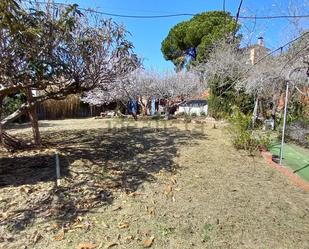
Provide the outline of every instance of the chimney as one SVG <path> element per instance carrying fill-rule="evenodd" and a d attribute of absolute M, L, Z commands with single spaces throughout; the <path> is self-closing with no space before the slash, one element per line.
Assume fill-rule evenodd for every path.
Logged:
<path fill-rule="evenodd" d="M 264 38 L 262 37 L 258 37 L 258 45 L 260 46 L 264 46 Z"/>

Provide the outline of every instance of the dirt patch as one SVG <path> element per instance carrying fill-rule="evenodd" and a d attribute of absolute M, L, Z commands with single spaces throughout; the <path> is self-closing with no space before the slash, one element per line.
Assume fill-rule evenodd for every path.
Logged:
<path fill-rule="evenodd" d="M 148 246 L 152 248 L 303 248 L 309 248 L 309 194 L 295 186 L 278 172 L 266 165 L 262 157 L 250 157 L 232 147 L 223 129 L 213 129 L 213 124 L 181 124 L 170 121 L 164 122 L 149 121 L 131 122 L 126 123 L 110 120 L 80 119 L 82 120 L 44 121 L 41 128 L 45 149 L 14 154 L 2 153 L 0 161 L 0 196 L 1 200 L 0 233 L 0 247 L 11 248 L 78 248 L 79 243 L 89 243 L 99 248 L 142 248 Z M 55 148 L 59 151 L 63 177 L 60 188 L 55 187 L 54 154 Z M 23 137 L 30 136 L 29 129 L 25 127 L 18 130 L 10 130 L 14 133 L 22 131 Z"/>

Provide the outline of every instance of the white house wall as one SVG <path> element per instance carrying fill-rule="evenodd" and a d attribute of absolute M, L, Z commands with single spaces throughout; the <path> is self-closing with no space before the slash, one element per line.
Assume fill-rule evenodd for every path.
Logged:
<path fill-rule="evenodd" d="M 204 105 L 206 106 L 196 107 L 186 107 L 180 106 L 178 110 L 178 113 L 183 113 L 190 114 L 190 115 L 194 113 L 195 114 L 199 116 L 203 112 L 204 112 L 206 116 L 208 112 L 208 105 Z"/>

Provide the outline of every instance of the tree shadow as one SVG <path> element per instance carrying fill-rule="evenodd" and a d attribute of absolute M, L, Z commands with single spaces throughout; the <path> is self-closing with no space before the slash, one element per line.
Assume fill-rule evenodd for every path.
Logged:
<path fill-rule="evenodd" d="M 80 215 L 92 211 L 94 207 L 111 204 L 116 191 L 122 191 L 128 193 L 136 191 L 143 182 L 155 180 L 157 172 L 164 171 L 173 173 L 179 169 L 178 165 L 174 162 L 174 158 L 178 156 L 178 146 L 196 142 L 195 138 L 203 138 L 207 136 L 200 132 L 194 132 L 172 128 L 163 128 L 159 129 L 126 127 L 118 129 L 107 129 L 74 130 L 54 132 L 46 131 L 42 134 L 44 147 L 56 148 L 60 154 L 61 173 L 62 181 L 60 187 L 55 187 L 55 162 L 54 155 L 44 155 L 38 154 L 25 156 L 0 158 L 1 171 L 0 186 L 14 186 L 17 192 L 26 185 L 30 185 L 30 190 L 23 193 L 25 200 L 20 202 L 9 217 L 5 219 L 0 219 L 0 225 L 5 225 L 10 231 L 15 233 L 23 230 L 37 219 L 44 217 L 46 221 L 54 220 L 63 227 L 75 220 Z M 35 188 L 42 183 L 50 185 L 40 189 Z"/>
<path fill-rule="evenodd" d="M 43 154 L 25 155 L 27 151 L 21 155 L 17 156 L 13 154 L 9 157 L 4 157 L 0 158 L 0 187 L 5 187 L 7 186 L 16 187 L 28 184 L 32 185 L 39 182 L 56 181 L 55 154 Z M 68 176 L 68 165 L 66 161 L 63 157 L 60 157 L 60 161 L 62 165 L 62 174 L 64 177 Z"/>

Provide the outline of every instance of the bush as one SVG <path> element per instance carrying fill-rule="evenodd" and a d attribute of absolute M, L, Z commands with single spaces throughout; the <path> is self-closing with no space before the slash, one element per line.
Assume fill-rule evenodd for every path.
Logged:
<path fill-rule="evenodd" d="M 205 117 L 206 115 L 206 114 L 203 110 L 200 114 L 200 116 Z"/>
<path fill-rule="evenodd" d="M 24 94 L 20 93 L 4 98 L 3 105 L 3 112 L 4 116 L 6 116 L 14 112 L 19 109 L 22 104 L 26 101 L 26 98 Z"/>
<path fill-rule="evenodd" d="M 223 98 L 213 95 L 215 94 L 210 94 L 209 98 L 208 99 L 209 115 L 214 118 L 217 119 L 222 119 L 226 118 L 226 116 L 230 114 L 229 112 L 230 108 L 230 104 L 228 102 L 224 101 L 223 102 Z"/>
<path fill-rule="evenodd" d="M 305 122 L 309 123 L 308 121 L 308 117 L 307 110 L 305 103 L 300 100 L 299 95 L 294 95 L 296 94 L 292 95 L 292 96 L 288 106 L 288 110 L 287 121 L 288 123 L 293 122 L 298 120 L 302 120 Z"/>
<path fill-rule="evenodd" d="M 216 78 L 209 82 L 209 86 L 210 90 L 208 99 L 209 115 L 216 119 L 221 119 L 228 118 L 232 114 L 233 110 L 233 106 L 237 106 L 242 113 L 249 114 L 253 110 L 254 106 L 254 98 L 242 91 L 236 90 L 234 87 L 234 82 L 230 79 L 224 79 Z M 226 83 L 222 84 L 222 81 Z"/>
<path fill-rule="evenodd" d="M 192 118 L 196 118 L 197 116 L 197 114 L 196 113 L 192 113 L 191 116 Z"/>
<path fill-rule="evenodd" d="M 238 107 L 233 107 L 233 112 L 230 118 L 229 117 L 229 122 L 228 131 L 231 136 L 232 142 L 236 149 L 243 149 L 248 151 L 252 153 L 259 150 L 263 148 L 267 148 L 271 141 L 269 135 L 256 132 L 250 129 L 252 117 L 252 115 L 247 115 L 241 112 Z"/>

